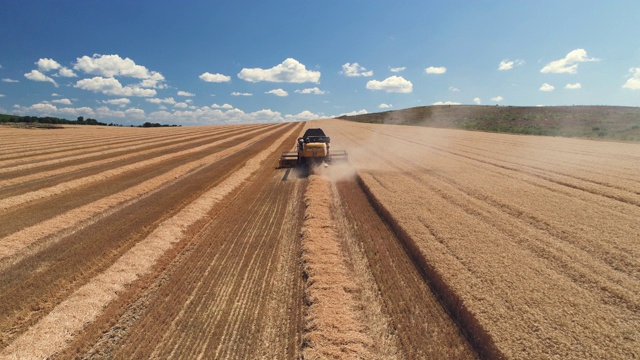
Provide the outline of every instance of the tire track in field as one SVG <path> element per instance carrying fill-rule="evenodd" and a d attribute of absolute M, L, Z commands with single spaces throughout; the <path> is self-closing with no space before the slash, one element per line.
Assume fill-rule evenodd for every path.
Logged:
<path fill-rule="evenodd" d="M 103 218 L 29 257 L 0 273 L 0 285 L 4 290 L 0 295 L 0 312 L 13 315 L 0 320 L 3 344 L 41 318 L 76 289 L 107 268 L 123 254 L 143 239 L 158 225 L 175 214 L 205 191 L 226 178 L 229 174 L 238 169 L 257 152 L 265 148 L 287 129 L 281 126 L 278 132 L 256 141 L 254 145 L 226 157 L 211 165 L 202 168 L 198 171 L 158 192 L 136 202 L 109 216 Z M 219 172 L 220 167 L 229 172 Z"/>
<path fill-rule="evenodd" d="M 353 179 L 349 179 L 336 183 L 345 215 L 343 228 L 357 243 L 366 257 L 372 275 L 379 290 L 379 294 L 384 304 L 383 310 L 388 315 L 390 329 L 398 343 L 398 348 L 403 357 L 409 359 L 427 358 L 436 359 L 472 359 L 478 356 L 456 324 L 452 320 L 436 295 L 429 286 L 429 279 L 415 260 L 388 224 L 380 216 L 361 187 L 361 183 Z"/>

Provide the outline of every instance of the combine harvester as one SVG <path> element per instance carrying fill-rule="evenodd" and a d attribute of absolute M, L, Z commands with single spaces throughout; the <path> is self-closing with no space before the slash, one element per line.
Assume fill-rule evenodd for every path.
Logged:
<path fill-rule="evenodd" d="M 298 138 L 297 145 L 297 152 L 283 152 L 279 162 L 278 168 L 305 167 L 310 167 L 314 165 L 324 164 L 326 166 L 335 161 L 348 161 L 348 156 L 346 150 L 330 150 L 330 138 L 326 136 L 322 129 L 318 128 L 308 128 L 302 137 Z"/>

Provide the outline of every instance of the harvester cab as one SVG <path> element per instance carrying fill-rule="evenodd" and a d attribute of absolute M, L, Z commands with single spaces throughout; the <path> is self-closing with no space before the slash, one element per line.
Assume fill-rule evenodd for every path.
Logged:
<path fill-rule="evenodd" d="M 286 152 L 282 154 L 278 167 L 283 168 L 310 165 L 314 163 L 321 163 L 330 164 L 334 161 L 344 161 L 348 160 L 348 156 L 346 150 L 331 150 L 330 145 L 330 137 L 326 136 L 322 129 L 318 128 L 308 128 L 302 137 L 298 138 L 296 146 L 298 152 Z"/>

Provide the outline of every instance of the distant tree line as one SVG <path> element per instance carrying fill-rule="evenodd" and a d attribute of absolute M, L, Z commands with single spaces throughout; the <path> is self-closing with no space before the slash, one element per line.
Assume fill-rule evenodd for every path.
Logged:
<path fill-rule="evenodd" d="M 172 124 L 174 125 L 163 124 L 147 122 L 144 123 L 144 124 L 139 127 L 178 127 L 182 125 L 178 125 Z"/>
<path fill-rule="evenodd" d="M 80 116 L 75 120 L 70 120 L 59 118 L 54 117 L 18 116 L 13 116 L 9 117 L 4 117 L 0 118 L 0 122 L 5 123 L 30 123 L 53 124 L 62 124 L 85 125 L 110 126 L 121 126 L 113 123 L 108 124 L 104 123 L 92 118 L 85 119 L 84 117 Z"/>

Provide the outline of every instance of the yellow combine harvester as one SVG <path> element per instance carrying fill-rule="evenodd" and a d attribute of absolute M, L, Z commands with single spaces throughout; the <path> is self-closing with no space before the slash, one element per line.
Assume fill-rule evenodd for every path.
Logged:
<path fill-rule="evenodd" d="M 316 163 L 321 163 L 330 164 L 334 161 L 346 161 L 348 157 L 346 150 L 330 150 L 330 138 L 319 128 L 311 128 L 306 130 L 303 136 L 297 139 L 297 152 L 287 152 L 283 153 L 280 159 L 278 168 L 284 168 L 309 165 Z"/>

